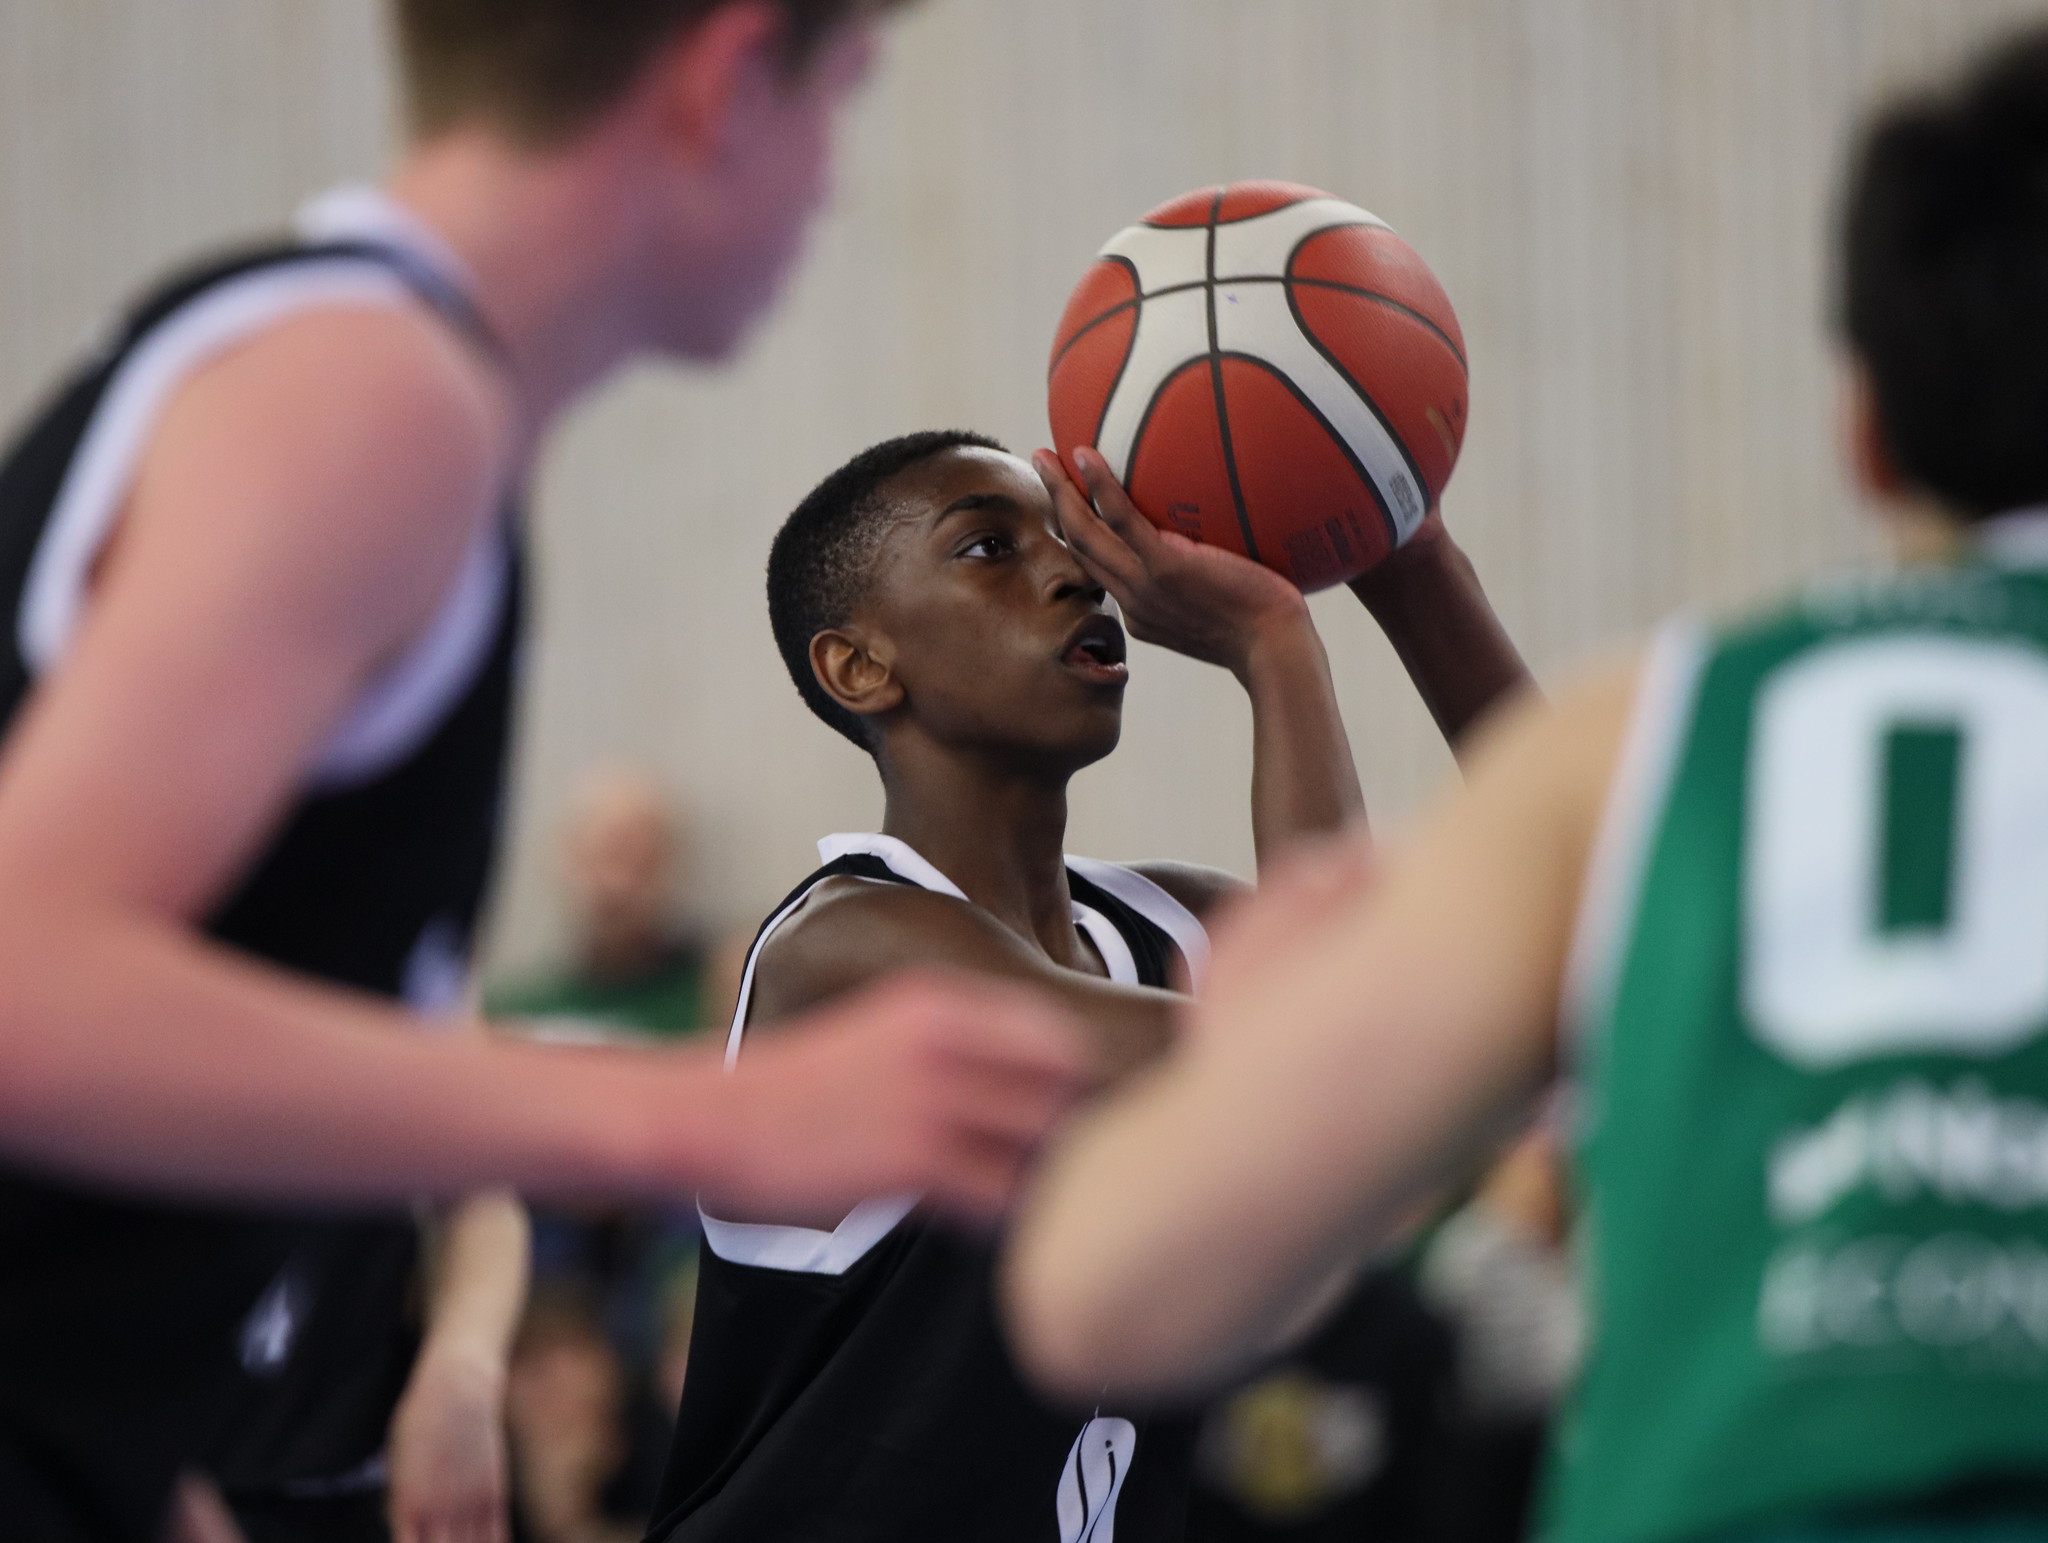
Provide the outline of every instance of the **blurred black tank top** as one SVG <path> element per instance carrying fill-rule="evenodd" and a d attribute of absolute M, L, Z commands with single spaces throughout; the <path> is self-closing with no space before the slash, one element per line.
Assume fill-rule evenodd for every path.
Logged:
<path fill-rule="evenodd" d="M 322 1477 L 374 1460 L 405 1358 L 414 1230 L 409 1216 L 264 1213 L 139 1199 L 18 1169 L 0 1168 L 0 1533 L 15 1537 L 151 1539 L 174 1472 L 202 1460 L 259 1481 Z M 517 528 L 510 510 L 474 543 L 427 631 L 355 704 L 332 735 L 268 843 L 204 924 L 213 940 L 308 975 L 436 1011 L 456 1007 L 497 842 L 519 622 Z M 157 412 L 181 380 L 219 352 L 310 306 L 426 304 L 483 351 L 496 348 L 448 266 L 381 196 L 363 189 L 309 208 L 317 233 L 217 260 L 159 286 L 26 427 L 0 462 L 0 588 L 10 624 L 0 629 L 0 723 L 10 722 L 38 679 L 59 665 L 79 620 L 91 566 L 114 521 Z M 318 1408 L 318 1419 L 265 1449 L 223 1441 L 223 1423 L 253 1399 Z M 351 1375 L 323 1385 L 319 1363 L 347 1366 Z"/>
<path fill-rule="evenodd" d="M 834 1232 L 725 1222 L 707 1215 L 690 1363 L 672 1452 L 650 1537 L 663 1543 L 738 1543 L 801 1538 L 810 1543 L 897 1543 L 910 1539 L 967 1539 L 995 1543 L 1181 1543 L 1193 1448 L 1193 1422 L 1112 1409 L 1057 1409 L 1023 1386 L 1000 1337 L 991 1294 L 994 1244 L 912 1214 L 915 1196 L 864 1202 Z M 1140 874 L 1107 864 L 1068 859 L 1076 920 L 1119 982 L 1167 988 L 1176 949 L 1199 971 L 1207 939 L 1195 917 Z M 749 953 L 730 1046 L 738 1053 L 760 949 L 817 883 L 841 874 L 964 895 L 912 849 L 890 837 L 831 837 L 819 847 L 826 861 L 768 918 Z"/>

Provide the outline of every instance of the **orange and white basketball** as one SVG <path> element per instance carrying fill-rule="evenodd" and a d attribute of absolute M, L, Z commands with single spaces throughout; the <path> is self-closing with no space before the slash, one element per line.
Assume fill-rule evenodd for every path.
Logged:
<path fill-rule="evenodd" d="M 1056 336 L 1048 385 L 1053 444 L 1067 460 L 1080 445 L 1096 447 L 1153 523 L 1252 556 L 1310 591 L 1356 577 L 1408 539 L 1435 505 L 1456 461 L 1466 422 L 1467 376 L 1463 337 L 1444 289 L 1413 249 L 1373 214 L 1312 188 L 1276 182 L 1245 182 L 1188 193 L 1157 208 L 1107 242 L 1069 300 Z"/>

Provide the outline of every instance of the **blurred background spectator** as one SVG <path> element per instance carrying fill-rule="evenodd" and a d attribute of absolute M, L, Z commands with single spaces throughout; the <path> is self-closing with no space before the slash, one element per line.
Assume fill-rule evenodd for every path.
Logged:
<path fill-rule="evenodd" d="M 638 1537 L 653 1501 L 687 1362 L 698 1228 L 692 1208 L 534 1208 L 534 1289 L 509 1372 L 508 1413 L 519 1535 L 533 1543 L 600 1543 Z M 707 946 L 691 924 L 687 824 L 654 777 L 638 767 L 610 764 L 588 770 L 575 784 L 559 833 L 559 874 L 571 941 L 566 957 L 556 966 L 509 980 L 486 994 L 492 1019 L 535 1037 L 590 1043 L 694 1036 L 723 1021 L 737 988 L 726 980 L 731 951 Z"/>
<path fill-rule="evenodd" d="M 706 1023 L 706 950 L 683 922 L 689 873 L 687 832 L 683 821 L 652 775 L 636 766 L 617 764 L 592 768 L 576 782 L 559 835 L 559 877 L 571 924 L 570 957 L 554 967 L 506 982 L 488 993 L 487 1006 L 493 1018 L 514 1018 L 559 1037 L 585 1030 L 673 1038 L 697 1033 Z"/>

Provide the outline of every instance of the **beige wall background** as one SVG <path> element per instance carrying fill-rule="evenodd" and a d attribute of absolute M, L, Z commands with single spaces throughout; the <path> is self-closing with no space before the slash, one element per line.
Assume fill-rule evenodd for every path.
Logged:
<path fill-rule="evenodd" d="M 2048 16 L 2042 0 L 935 0 L 903 19 L 846 146 L 841 193 L 795 292 L 739 368 L 715 375 L 651 366 L 613 384 L 563 427 L 537 479 L 538 621 L 496 953 L 508 965 L 543 957 L 559 942 L 548 835 L 565 788 L 594 759 L 650 762 L 695 812 L 702 911 L 716 922 L 748 922 L 808 868 L 815 835 L 877 822 L 880 800 L 865 761 L 806 715 L 779 669 L 760 596 L 760 571 L 778 519 L 816 478 L 867 442 L 914 427 L 979 426 L 1025 448 L 1044 438 L 1043 357 L 1065 291 L 1103 238 L 1158 200 L 1206 181 L 1268 175 L 1320 184 L 1385 216 L 1430 259 L 1459 308 L 1473 361 L 1472 426 L 1445 510 L 1540 675 L 1550 681 L 1678 606 L 1727 606 L 1871 549 L 1832 460 L 1830 360 L 1822 325 L 1828 216 L 1841 156 L 1857 109 L 2022 18 Z M 118 297 L 194 246 L 275 224 L 298 198 L 333 180 L 374 174 L 391 150 L 390 90 L 378 0 L 0 0 L 0 413 L 23 412 Z M 1141 649 L 1120 753 L 1076 783 L 1070 847 L 1103 856 L 1173 855 L 1249 868 L 1247 713 L 1227 678 Z M 1317 601 L 1371 803 L 1383 819 L 1413 808 L 1450 765 L 1386 647 L 1346 592 Z"/>

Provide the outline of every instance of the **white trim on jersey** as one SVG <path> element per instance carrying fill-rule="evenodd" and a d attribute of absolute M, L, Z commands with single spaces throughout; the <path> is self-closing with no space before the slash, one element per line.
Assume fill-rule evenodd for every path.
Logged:
<path fill-rule="evenodd" d="M 1206 977 L 1210 951 L 1208 932 L 1202 922 L 1165 889 L 1134 868 L 1093 859 L 1069 856 L 1067 866 L 1134 910 L 1168 934 L 1180 951 L 1194 989 L 1198 992 Z"/>
<path fill-rule="evenodd" d="M 2048 567 L 2048 507 L 2034 506 L 2006 512 L 1980 521 L 1969 531 L 1970 538 L 1987 560 L 2001 567 L 2020 569 Z"/>
<path fill-rule="evenodd" d="M 289 317 L 315 308 L 415 306 L 419 296 L 388 266 L 368 257 L 346 256 L 257 269 L 208 290 L 150 332 L 118 366 L 75 453 L 30 563 L 17 618 L 17 641 L 26 666 L 39 677 L 58 666 L 77 635 L 92 565 L 106 543 L 158 418 L 177 388 L 201 365 Z M 412 645 L 354 700 L 319 751 L 308 776 L 314 786 L 346 786 L 370 780 L 414 752 L 468 685 L 490 649 L 509 583 L 508 535 L 494 521 L 475 537 L 436 613 Z M 443 247 L 418 240 L 413 221 L 382 195 L 366 189 L 316 202 L 307 209 L 320 240 L 367 240 L 389 246 L 456 285 L 467 283 Z"/>
<path fill-rule="evenodd" d="M 706 1245 L 726 1261 L 796 1273 L 842 1275 L 912 1213 L 922 1196 L 910 1194 L 862 1201 L 831 1231 L 788 1225 L 754 1224 L 720 1220 L 699 1208 Z"/>
<path fill-rule="evenodd" d="M 803 1273 L 842 1275 L 912 1212 L 921 1197 L 909 1194 L 862 1202 L 833 1230 L 725 1221 L 698 1208 L 706 1245 L 729 1262 Z M 1207 936 L 1199 921 L 1161 888 L 1140 874 L 1096 860 L 1068 857 L 1066 866 L 1115 896 L 1168 934 L 1180 949 L 1193 977 L 1199 980 L 1208 955 Z M 965 893 L 935 866 L 900 839 L 877 833 L 840 833 L 817 842 L 822 864 L 853 854 L 879 858 L 893 873 L 927 890 L 967 900 Z M 1112 982 L 1141 985 L 1135 959 L 1124 936 L 1107 916 L 1076 901 L 1073 918 L 1100 953 Z M 766 944 L 809 895 L 808 887 L 767 921 L 748 954 L 728 1038 L 726 1060 L 728 1070 L 736 1063 L 747 1023 L 758 960 Z"/>
<path fill-rule="evenodd" d="M 1583 1054 L 1595 1021 L 1611 1004 L 1629 917 L 1644 878 L 1650 850 L 1693 714 L 1698 683 L 1708 655 L 1708 637 L 1698 624 L 1682 617 L 1659 628 L 1643 658 L 1627 725 L 1589 857 L 1561 991 L 1560 1022 L 1567 1051 Z"/>

